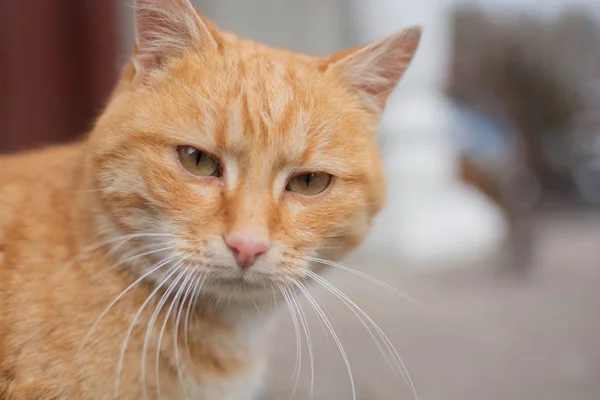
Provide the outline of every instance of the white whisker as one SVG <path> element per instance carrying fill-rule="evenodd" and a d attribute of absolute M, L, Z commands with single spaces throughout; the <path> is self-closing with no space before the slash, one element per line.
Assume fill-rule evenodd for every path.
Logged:
<path fill-rule="evenodd" d="M 388 355 L 381 346 L 380 342 L 375 336 L 372 330 L 367 324 L 361 315 L 349 305 L 342 299 L 342 303 L 349 308 L 352 313 L 356 316 L 359 321 L 365 328 L 373 340 L 388 364 L 393 370 L 397 366 L 389 359 Z M 340 297 L 335 293 L 327 286 L 326 286 L 321 282 L 317 280 L 313 277 L 318 284 L 325 287 L 326 290 L 331 293 L 337 298 L 340 299 Z M 388 348 L 385 349 L 391 354 L 391 350 Z M 307 271 L 303 271 L 308 275 L 311 276 Z"/>
<path fill-rule="evenodd" d="M 382 349 L 378 342 L 357 312 L 361 314 L 372 326 L 378 334 L 386 347 L 391 354 L 393 354 L 393 359 L 398 371 L 404 379 L 411 390 L 416 400 L 418 400 L 418 396 L 410 375 L 405 365 L 397 351 L 387 336 L 379 326 L 353 301 L 343 292 L 324 278 L 313 272 L 307 269 L 303 269 L 305 273 L 314 280 L 319 283 L 349 307 L 349 308 L 359 319 L 367 329 L 377 344 L 380 350 L 383 353 Z"/>
<path fill-rule="evenodd" d="M 156 391 L 159 399 L 161 398 L 160 383 L 160 372 L 159 368 L 160 364 L 160 352 L 165 330 L 171 314 L 174 308 L 188 283 L 193 277 L 193 269 L 189 267 L 184 269 L 183 273 L 185 277 L 180 285 L 177 279 L 174 287 L 179 286 L 179 288 L 176 292 L 175 296 L 173 297 L 165 315 L 159 334 L 157 346 L 157 350 L 155 356 L 155 367 L 156 387 Z M 177 354 L 176 349 L 177 343 L 176 345 L 177 338 L 175 338 L 175 354 Z M 176 355 L 175 361 L 178 365 L 179 360 Z M 181 375 L 182 382 L 183 384 L 183 378 Z"/>
<path fill-rule="evenodd" d="M 345 350 L 339 337 L 329 321 L 318 304 L 305 286 L 300 282 L 296 280 L 292 280 L 292 282 L 305 296 L 314 309 L 326 325 L 332 336 L 341 354 L 345 364 L 349 377 L 351 386 L 352 394 L 352 399 L 356 400 L 356 392 L 354 380 L 349 360 Z"/>
<path fill-rule="evenodd" d="M 146 252 L 129 257 L 126 259 L 118 261 L 117 263 L 108 268 L 108 270 L 112 270 L 118 267 L 119 266 L 126 264 L 132 261 L 140 258 L 145 256 L 154 254 L 167 251 L 172 250 L 171 246 L 167 247 L 165 247 L 158 249 Z"/>
<path fill-rule="evenodd" d="M 150 237 L 168 237 L 177 238 L 177 235 L 165 234 L 143 233 L 139 233 L 137 234 L 133 234 L 117 236 L 103 241 L 92 244 L 84 248 L 68 262 L 64 266 L 61 273 L 65 273 L 68 271 L 80 261 L 83 261 L 85 256 L 92 252 L 116 242 L 122 242 L 117 244 L 116 248 L 120 247 L 122 245 L 126 242 L 133 239 L 137 238 Z M 107 254 L 109 254 L 116 249 L 111 249 Z"/>
<path fill-rule="evenodd" d="M 316 296 L 313 296 L 315 301 L 317 302 L 329 320 L 332 326 L 336 332 L 340 332 L 337 326 L 335 319 L 327 307 L 321 299 Z M 327 334 L 327 329 L 324 324 L 321 318 L 317 318 L 326 339 L 326 345 L 329 351 L 331 351 L 331 338 Z"/>
<path fill-rule="evenodd" d="M 147 327 L 142 351 L 141 370 L 142 387 L 144 396 L 144 398 L 147 398 L 146 371 L 147 359 L 147 355 L 150 339 L 153 333 L 154 326 L 162 308 L 168 299 L 171 293 L 182 277 L 186 274 L 187 270 L 184 268 L 174 279 L 169 285 L 161 297 L 158 304 L 155 308 Z M 160 348 L 157 342 L 155 352 L 156 350 L 157 356 L 160 352 Z M 180 262 L 178 268 L 180 271 L 182 268 L 183 262 Z M 158 386 L 159 376 L 156 376 L 157 386 L 158 391 Z"/>
<path fill-rule="evenodd" d="M 158 241 L 149 243 L 139 246 L 135 247 L 131 250 L 122 254 L 120 258 L 130 257 L 130 256 L 143 251 L 147 249 L 156 249 L 157 246 L 171 246 L 181 241 L 177 240 L 163 241 Z M 114 247 L 109 250 L 105 255 L 105 258 L 116 252 L 125 242 L 121 242 Z"/>
<path fill-rule="evenodd" d="M 194 290 L 191 297 L 186 311 L 186 315 L 184 323 L 184 342 L 189 359 L 192 364 L 195 367 L 194 361 L 190 350 L 189 343 L 189 321 L 190 311 L 192 308 L 195 309 L 200 292 L 206 280 L 206 276 L 199 275 L 194 287 Z"/>
<path fill-rule="evenodd" d="M 301 356 L 302 350 L 300 333 L 298 321 L 295 309 L 294 310 L 293 304 L 288 291 L 289 290 L 282 285 L 279 285 L 280 290 L 289 309 L 291 318 L 293 323 L 296 341 L 296 359 L 294 371 L 292 375 L 294 378 L 294 382 L 292 392 L 290 396 L 291 400 L 295 395 L 300 376 L 301 366 Z"/>
<path fill-rule="evenodd" d="M 174 256 L 169 258 L 161 260 L 159 263 L 155 264 L 151 267 L 149 271 L 144 274 L 125 289 L 107 306 L 96 320 L 84 338 L 81 344 L 78 348 L 77 355 L 87 342 L 89 338 L 93 332 L 97 327 L 101 321 L 111 308 L 126 294 L 133 288 L 139 284 L 143 280 L 172 261 L 177 257 Z"/>
<path fill-rule="evenodd" d="M 106 246 L 112 243 L 120 241 L 127 241 L 138 238 L 159 237 L 165 237 L 178 238 L 178 236 L 171 234 L 149 233 L 139 233 L 133 234 L 123 235 L 111 238 L 106 240 L 99 243 L 93 244 L 85 248 L 79 253 L 78 257 Z"/>
<path fill-rule="evenodd" d="M 179 352 L 179 327 L 181 318 L 186 301 L 190 304 L 192 300 L 191 295 L 192 289 L 195 288 L 195 284 L 201 276 L 198 276 L 197 279 L 194 279 L 194 270 L 192 269 L 189 274 L 189 283 L 186 288 L 186 282 L 184 282 L 182 286 L 182 291 L 185 287 L 185 293 L 182 298 L 179 302 L 179 309 L 176 316 L 175 320 L 174 337 L 174 351 L 177 371 L 179 379 L 183 389 L 187 392 L 187 386 L 186 386 L 181 367 L 181 362 Z"/>
<path fill-rule="evenodd" d="M 310 399 L 312 400 L 314 393 L 314 361 L 312 340 L 308 323 L 305 313 L 299 300 L 296 294 L 291 290 L 289 292 L 291 300 L 295 303 L 298 314 L 302 327 L 304 331 L 308 349 L 309 353 L 310 367 L 311 380 L 310 387 Z"/>
<path fill-rule="evenodd" d="M 129 339 L 132 333 L 136 323 L 147 305 L 161 288 L 170 278 L 173 275 L 180 269 L 182 263 L 179 263 L 168 270 L 167 274 L 159 283 L 142 304 L 134 316 L 129 326 L 121 347 L 121 352 L 117 366 L 115 389 L 115 398 L 119 398 L 119 393 L 120 379 L 122 371 L 125 354 Z"/>
<path fill-rule="evenodd" d="M 307 256 L 303 258 L 308 261 L 314 262 L 326 265 L 354 274 L 382 287 L 395 293 L 418 305 L 422 307 L 427 308 L 426 306 L 390 285 L 370 275 L 358 270 L 356 270 L 345 265 L 331 261 L 319 258 Z"/>

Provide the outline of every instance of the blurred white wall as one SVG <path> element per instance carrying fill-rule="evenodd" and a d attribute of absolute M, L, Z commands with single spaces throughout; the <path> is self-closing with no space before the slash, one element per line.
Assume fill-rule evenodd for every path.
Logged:
<path fill-rule="evenodd" d="M 388 203 L 379 218 L 363 252 L 372 255 L 382 254 L 403 261 L 404 265 L 423 266 L 454 266 L 482 259 L 498 248 L 506 234 L 506 223 L 498 208 L 478 192 L 457 179 L 457 150 L 450 137 L 451 116 L 449 103 L 443 91 L 449 59 L 451 34 L 449 4 L 436 0 L 355 0 L 354 5 L 355 24 L 363 41 L 369 41 L 391 33 L 403 27 L 418 24 L 424 27 L 423 38 L 414 61 L 390 100 L 383 121 L 382 131 L 389 186 Z"/>
<path fill-rule="evenodd" d="M 356 42 L 353 33 L 354 29 L 350 23 L 351 0 L 191 0 L 198 10 L 217 24 L 219 28 L 233 32 L 240 36 L 262 42 L 271 46 L 287 48 L 297 52 L 319 55 L 325 55 L 341 49 L 354 46 Z M 128 0 L 122 3 L 124 32 L 122 44 L 122 51 L 124 55 L 128 54 L 133 43 L 132 0 Z"/>
<path fill-rule="evenodd" d="M 199 10 L 209 18 L 217 23 L 221 29 L 230 30 L 243 37 L 247 37 L 275 47 L 284 47 L 295 51 L 317 55 L 324 55 L 353 44 L 349 33 L 351 29 L 348 23 L 350 9 L 348 0 L 197 0 L 193 0 Z"/>

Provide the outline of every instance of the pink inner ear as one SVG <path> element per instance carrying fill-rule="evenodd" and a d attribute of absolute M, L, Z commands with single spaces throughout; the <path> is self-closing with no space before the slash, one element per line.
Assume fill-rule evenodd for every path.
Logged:
<path fill-rule="evenodd" d="M 333 63 L 330 69 L 342 74 L 345 80 L 359 92 L 368 107 L 380 111 L 384 108 L 390 93 L 396 86 L 411 62 L 420 41 L 421 27 L 411 27 L 354 51 L 332 56 Z"/>

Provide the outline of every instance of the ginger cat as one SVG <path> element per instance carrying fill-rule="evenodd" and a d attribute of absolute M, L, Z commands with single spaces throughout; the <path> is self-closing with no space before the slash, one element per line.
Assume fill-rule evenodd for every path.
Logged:
<path fill-rule="evenodd" d="M 318 59 L 273 49 L 223 33 L 196 12 L 188 0 L 136 0 L 136 47 L 105 110 L 85 142 L 0 158 L 0 396 L 3 400 L 22 399 L 255 399 L 260 392 L 268 344 L 271 313 L 261 311 L 294 292 L 305 293 L 305 283 L 324 267 L 319 259 L 338 260 L 360 243 L 384 200 L 384 178 L 377 145 L 378 122 L 388 95 L 402 76 L 416 50 L 421 30 L 413 27 L 361 48 Z"/>

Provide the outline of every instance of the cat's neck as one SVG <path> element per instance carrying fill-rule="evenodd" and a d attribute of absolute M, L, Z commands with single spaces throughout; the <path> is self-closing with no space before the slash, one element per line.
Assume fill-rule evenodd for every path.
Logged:
<path fill-rule="evenodd" d="M 226 300 L 220 301 L 216 300 L 212 297 L 201 298 L 199 300 L 199 306 L 204 311 L 219 319 L 232 328 L 250 345 L 259 344 L 269 335 L 274 326 L 274 321 L 280 301 L 277 297 L 273 297 L 257 299 L 237 300 Z"/>

